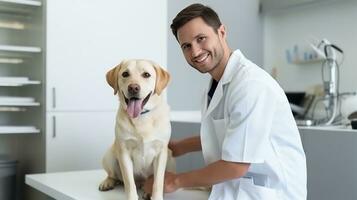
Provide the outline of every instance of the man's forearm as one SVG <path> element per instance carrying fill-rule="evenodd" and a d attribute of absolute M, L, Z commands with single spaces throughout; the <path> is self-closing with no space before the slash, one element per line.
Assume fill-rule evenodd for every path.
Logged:
<path fill-rule="evenodd" d="M 184 139 L 181 141 L 183 145 L 185 150 L 188 152 L 200 151 L 202 150 L 200 136 L 196 136 L 192 137 Z"/>
<path fill-rule="evenodd" d="M 176 180 L 175 180 L 179 188 L 192 187 L 209 186 L 225 181 L 241 177 L 245 175 L 250 165 L 249 163 L 237 163 L 220 160 L 213 163 L 201 169 L 181 174 L 177 174 Z"/>

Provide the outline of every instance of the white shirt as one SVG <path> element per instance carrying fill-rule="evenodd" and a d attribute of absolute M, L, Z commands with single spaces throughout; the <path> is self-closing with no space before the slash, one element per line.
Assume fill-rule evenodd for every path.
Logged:
<path fill-rule="evenodd" d="M 275 80 L 263 70 L 244 57 L 240 51 L 236 50 L 230 57 L 226 67 L 208 107 L 207 106 L 207 90 L 204 94 L 202 112 L 201 137 L 202 149 L 206 165 L 221 160 L 236 162 L 251 163 L 248 173 L 244 177 L 224 182 L 213 186 L 209 200 L 305 200 L 307 195 L 306 184 L 306 161 L 299 133 L 288 102 L 284 92 Z"/>

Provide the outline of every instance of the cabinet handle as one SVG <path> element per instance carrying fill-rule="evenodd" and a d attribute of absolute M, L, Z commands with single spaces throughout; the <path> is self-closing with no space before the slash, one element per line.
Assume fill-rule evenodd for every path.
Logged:
<path fill-rule="evenodd" d="M 55 116 L 52 117 L 53 119 L 52 123 L 53 121 L 53 125 L 52 128 L 53 126 L 52 134 L 52 138 L 56 138 L 56 117 Z"/>
<path fill-rule="evenodd" d="M 56 108 L 56 89 L 54 86 L 52 89 L 52 108 Z"/>

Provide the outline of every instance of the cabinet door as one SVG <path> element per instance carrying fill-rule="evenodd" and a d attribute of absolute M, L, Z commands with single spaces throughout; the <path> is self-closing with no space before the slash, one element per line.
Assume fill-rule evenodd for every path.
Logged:
<path fill-rule="evenodd" d="M 114 99 L 112 88 L 106 83 L 105 76 L 106 72 L 124 59 L 133 58 L 144 58 L 153 60 L 165 67 L 166 63 L 167 18 L 166 14 L 167 10 L 166 1 L 116 0 L 93 0 L 89 1 L 81 0 L 62 0 L 58 1 L 47 1 L 47 41 L 46 45 L 47 79 L 47 111 L 82 111 L 115 110 L 117 103 Z"/>
<path fill-rule="evenodd" d="M 52 172 L 78 170 L 98 169 L 102 168 L 101 163 L 103 155 L 114 141 L 114 134 L 115 112 L 81 112 L 73 113 L 69 112 L 63 113 L 59 112 L 57 113 L 47 113 L 46 150 L 46 172 Z"/>
<path fill-rule="evenodd" d="M 203 157 L 202 152 L 203 151 L 199 151 L 197 152 L 193 152 L 176 158 L 176 162 L 177 172 L 185 172 L 201 168 L 205 166 Z M 171 124 L 172 130 L 171 139 L 176 140 L 178 140 L 186 138 L 195 136 L 199 136 L 200 128 L 200 123 L 196 123 L 176 122 L 172 122 Z"/>
<path fill-rule="evenodd" d="M 307 174 L 308 179 L 307 182 L 308 200 L 325 199 L 357 199 L 356 181 L 357 179 L 357 136 L 355 131 L 345 129 L 329 129 L 325 127 L 321 129 L 316 128 L 303 128 L 305 127 L 299 129 L 302 138 L 302 142 L 306 156 Z M 337 181 L 341 182 L 341 184 L 333 184 Z"/>

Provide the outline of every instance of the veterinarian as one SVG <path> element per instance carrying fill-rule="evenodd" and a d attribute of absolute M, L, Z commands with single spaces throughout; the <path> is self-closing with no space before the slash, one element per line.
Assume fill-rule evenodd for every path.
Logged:
<path fill-rule="evenodd" d="M 209 73 L 212 78 L 209 84 L 209 89 L 204 93 L 200 136 L 188 138 L 178 141 L 171 141 L 169 147 L 173 152 L 173 156 L 179 156 L 190 152 L 202 150 L 206 166 L 200 169 L 180 174 L 166 173 L 165 178 L 165 192 L 172 192 L 180 188 L 203 186 L 213 186 L 209 200 L 305 200 L 307 195 L 306 182 L 306 160 L 298 130 L 287 99 L 284 92 L 275 80 L 267 73 L 245 57 L 240 50 L 231 51 L 226 41 L 227 33 L 218 16 L 212 9 L 200 4 L 193 4 L 182 10 L 173 20 L 171 27 L 172 31 L 180 46 L 187 62 L 201 73 Z M 147 183 L 145 189 L 149 191 Z"/>

